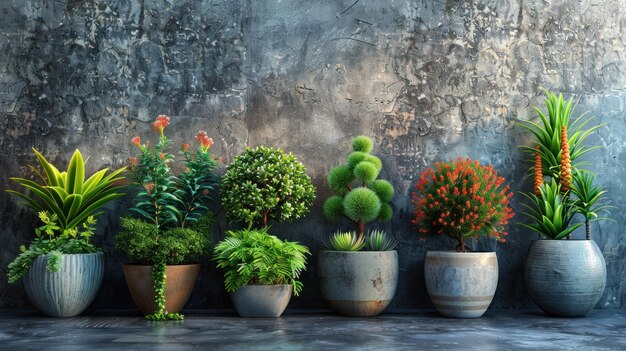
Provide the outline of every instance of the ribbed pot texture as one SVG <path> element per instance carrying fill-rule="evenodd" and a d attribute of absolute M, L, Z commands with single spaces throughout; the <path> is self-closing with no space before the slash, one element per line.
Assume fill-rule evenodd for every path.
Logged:
<path fill-rule="evenodd" d="M 246 285 L 230 295 L 238 314 L 242 317 L 269 318 L 281 317 L 291 298 L 293 290 L 293 285 Z"/>
<path fill-rule="evenodd" d="M 495 252 L 470 252 L 462 253 L 447 251 L 428 251 L 426 256 L 424 269 L 426 286 L 432 302 L 439 313 L 445 317 L 456 318 L 476 318 L 481 317 L 490 305 L 496 290 L 498 278 L 498 264 Z"/>
<path fill-rule="evenodd" d="M 168 313 L 177 313 L 183 308 L 192 293 L 200 268 L 200 264 L 191 264 L 187 265 L 166 265 L 166 272 L 165 299 L 165 308 Z M 133 299 L 140 312 L 145 315 L 154 313 L 156 309 L 155 300 L 154 286 L 152 278 L 152 266 L 148 265 L 133 265 L 125 264 L 123 268 L 124 275 L 130 292 Z"/>
<path fill-rule="evenodd" d="M 91 253 L 87 254 L 62 254 L 62 264 L 60 270 L 56 272 L 49 272 L 46 267 L 47 255 L 42 255 L 36 258 L 23 280 L 26 292 L 33 305 L 43 313 L 52 317 L 71 317 L 82 313 L 91 303 L 97 294 L 102 282 L 104 273 L 104 253 Z"/>
<path fill-rule="evenodd" d="M 527 291 L 536 304 L 544 311 L 552 316 L 574 317 L 583 316 L 590 312 L 600 299 L 604 291 L 606 283 L 606 264 L 601 251 L 593 240 L 534 240 L 529 250 L 524 271 Z"/>
<path fill-rule="evenodd" d="M 398 280 L 398 256 L 396 251 L 362 251 L 358 252 L 336 251 L 321 251 L 319 256 L 318 267 L 322 297 L 336 313 L 349 316 L 372 316 L 380 314 L 392 301 L 396 291 Z"/>

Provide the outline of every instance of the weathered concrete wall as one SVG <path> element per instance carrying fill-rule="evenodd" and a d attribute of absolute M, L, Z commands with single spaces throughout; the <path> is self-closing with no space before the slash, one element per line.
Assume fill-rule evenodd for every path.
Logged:
<path fill-rule="evenodd" d="M 420 241 L 410 222 L 410 195 L 416 175 L 434 161 L 466 156 L 494 164 L 516 191 L 530 188 L 525 165 L 517 146 L 530 138 L 514 122 L 535 117 L 531 105 L 542 105 L 543 88 L 574 94 L 580 112 L 589 110 L 608 125 L 593 140 L 606 147 L 590 158 L 616 209 L 613 221 L 594 226 L 595 237 L 608 263 L 608 285 L 599 307 L 618 308 L 626 305 L 626 239 L 621 235 L 625 219 L 620 209 L 625 205 L 623 170 L 626 140 L 626 39 L 625 1 L 362 1 L 242 1 L 71 0 L 61 1 L 7 0 L 0 2 L 0 188 L 8 187 L 8 176 L 27 174 L 25 164 L 35 162 L 29 148 L 33 145 L 60 164 L 77 148 L 90 156 L 90 167 L 121 166 L 132 151 L 130 137 L 150 134 L 149 122 L 159 113 L 172 116 L 173 138 L 182 143 L 204 128 L 216 141 L 215 152 L 227 161 L 247 146 L 263 144 L 281 147 L 296 154 L 307 167 L 319 191 L 312 214 L 297 224 L 274 225 L 273 233 L 302 242 L 318 253 L 321 239 L 338 228 L 324 221 L 319 207 L 329 191 L 324 182 L 326 172 L 345 158 L 351 137 L 360 134 L 374 135 L 377 153 L 385 164 L 383 175 L 396 185 L 395 216 L 391 223 L 381 226 L 400 240 L 401 278 L 393 309 L 404 310 L 431 306 L 423 281 L 423 261 L 426 250 L 449 248 L 451 243 L 437 240 Z M 527 307 L 533 305 L 524 295 L 521 268 L 529 243 L 535 236 L 512 224 L 507 245 L 484 241 L 473 248 L 495 249 L 499 255 L 500 281 L 494 307 Z M 109 214 L 100 219 L 101 236 L 96 240 L 108 248 L 106 281 L 93 307 L 103 309 L 133 308 L 119 266 L 125 259 L 111 249 L 120 216 L 128 205 L 128 199 L 109 206 Z M 4 192 L 0 193 L 1 278 L 21 245 L 31 238 L 35 217 Z M 207 261 L 188 307 L 220 310 L 231 306 L 215 265 Z M 298 308 L 323 308 L 316 277 L 316 257 L 304 275 L 305 291 L 290 306 Z M 21 285 L 9 286 L 0 278 L 0 307 L 27 305 Z M 223 219 L 214 229 L 213 240 L 220 240 L 225 228 Z"/>

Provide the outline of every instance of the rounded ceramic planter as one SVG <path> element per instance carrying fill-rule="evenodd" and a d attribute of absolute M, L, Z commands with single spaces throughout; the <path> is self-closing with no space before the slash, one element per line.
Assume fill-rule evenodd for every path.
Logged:
<path fill-rule="evenodd" d="M 594 241 L 590 240 L 534 240 L 529 250 L 524 271 L 527 291 L 536 304 L 544 311 L 550 315 L 567 317 L 584 316 L 598 303 L 604 291 L 606 283 L 606 265 L 602 253 Z"/>
<path fill-rule="evenodd" d="M 168 313 L 177 313 L 184 307 L 191 294 L 197 278 L 200 268 L 200 264 L 190 264 L 188 265 L 166 265 L 166 272 L 165 295 L 165 308 Z M 130 292 L 133 299 L 140 312 L 145 315 L 154 313 L 156 308 L 155 303 L 155 297 L 152 273 L 152 266 L 148 265 L 135 265 L 125 264 L 123 268 L 124 275 Z"/>
<path fill-rule="evenodd" d="M 336 251 L 321 251 L 318 263 L 322 296 L 329 306 L 338 314 L 350 316 L 372 316 L 380 314 L 390 303 L 395 295 L 398 279 L 398 257 L 396 251 L 362 251 L 358 252 Z"/>
<path fill-rule="evenodd" d="M 498 278 L 498 264 L 495 252 L 469 252 L 463 253 L 444 251 L 427 251 L 424 268 L 426 286 L 431 300 L 439 313 L 445 317 L 458 318 L 474 318 L 481 317 L 490 305 L 496 290 Z"/>
<path fill-rule="evenodd" d="M 238 313 L 241 317 L 268 318 L 280 317 L 287 306 L 291 298 L 293 290 L 293 285 L 245 285 L 240 288 L 234 293 L 231 294 L 231 298 Z"/>
<path fill-rule="evenodd" d="M 32 304 L 43 313 L 52 317 L 70 317 L 78 315 L 89 306 L 97 294 L 102 282 L 104 273 L 104 253 L 90 253 L 88 254 L 63 254 L 61 268 L 56 272 L 49 272 L 46 267 L 48 255 L 42 255 L 37 257 L 32 264 L 28 272 L 23 279 L 25 290 Z"/>

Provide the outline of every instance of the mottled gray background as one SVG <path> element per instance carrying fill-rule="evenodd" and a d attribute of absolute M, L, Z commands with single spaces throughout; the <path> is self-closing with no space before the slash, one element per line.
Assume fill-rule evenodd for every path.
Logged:
<path fill-rule="evenodd" d="M 63 166 L 76 147 L 90 157 L 89 167 L 121 166 L 134 151 L 129 141 L 133 135 L 151 136 L 149 123 L 158 113 L 171 115 L 175 144 L 190 140 L 202 128 L 216 140 L 215 153 L 227 162 L 249 145 L 270 145 L 291 151 L 304 163 L 318 188 L 318 197 L 309 217 L 294 224 L 273 225 L 274 234 L 301 241 L 317 255 L 321 239 L 337 228 L 324 220 L 319 207 L 329 191 L 324 181 L 326 172 L 346 157 L 351 137 L 363 133 L 375 137 L 375 153 L 381 156 L 385 167 L 382 175 L 396 184 L 395 219 L 382 227 L 398 239 L 401 274 L 393 311 L 431 307 L 423 281 L 423 261 L 426 250 L 449 248 L 452 243 L 433 239 L 422 242 L 410 224 L 410 193 L 417 174 L 434 161 L 467 156 L 492 164 L 509 180 L 514 191 L 530 189 L 530 181 L 518 145 L 530 139 L 514 122 L 535 117 L 531 105 L 543 105 L 542 91 L 546 88 L 571 94 L 578 102 L 578 112 L 589 110 L 607 125 L 592 140 L 605 147 L 591 158 L 600 181 L 608 187 L 610 200 L 619 208 L 612 214 L 615 221 L 594 225 L 594 236 L 605 255 L 608 267 L 608 286 L 598 307 L 617 308 L 626 306 L 626 238 L 622 236 L 624 197 L 626 70 L 626 1 L 495 0 L 491 1 L 407 1 L 345 0 L 329 1 L 177 0 L 4 0 L 0 2 L 0 188 L 9 186 L 7 176 L 26 175 L 26 164 L 35 162 L 29 147 L 34 146 Z M 8 194 L 0 192 L 0 307 L 28 306 L 22 286 L 6 284 L 6 266 L 32 236 L 35 217 Z M 513 224 L 507 245 L 485 241 L 473 247 L 498 251 L 501 279 L 493 306 L 511 308 L 534 306 L 524 293 L 520 269 L 531 240 L 536 237 Z M 111 247 L 120 216 L 128 205 L 128 199 L 108 206 L 108 214 L 100 218 L 100 237 L 96 240 L 108 248 L 105 283 L 92 309 L 129 309 L 133 307 L 120 269 L 123 259 Z M 232 307 L 222 285 L 221 274 L 207 260 L 188 307 L 204 309 L 224 309 Z M 301 296 L 292 300 L 291 308 L 325 308 L 318 292 L 315 255 L 304 277 L 305 289 Z M 220 240 L 226 227 L 223 217 L 213 231 L 213 241 Z"/>

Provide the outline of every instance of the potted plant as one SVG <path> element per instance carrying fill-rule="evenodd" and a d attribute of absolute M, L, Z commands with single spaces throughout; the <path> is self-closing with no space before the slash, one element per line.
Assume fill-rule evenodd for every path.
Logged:
<path fill-rule="evenodd" d="M 394 297 L 398 280 L 398 256 L 395 250 L 396 242 L 382 231 L 365 232 L 365 224 L 376 220 L 387 221 L 392 217 L 393 211 L 389 203 L 394 195 L 394 188 L 387 180 L 377 179 L 383 165 L 378 157 L 370 154 L 373 144 L 367 136 L 357 136 L 352 141 L 352 153 L 348 156 L 346 164 L 335 167 L 328 172 L 328 184 L 335 194 L 326 200 L 323 206 L 325 218 L 338 223 L 342 219 L 347 219 L 356 226 L 356 231 L 338 232 L 325 242 L 325 249 L 320 252 L 318 263 L 322 296 L 334 311 L 342 315 L 355 316 L 373 316 L 379 314 L 387 307 Z"/>
<path fill-rule="evenodd" d="M 446 317 L 459 318 L 474 318 L 482 316 L 490 304 L 496 290 L 498 278 L 498 264 L 495 252 L 468 252 L 467 240 L 485 237 L 492 237 L 501 242 L 505 242 L 507 233 L 503 230 L 514 214 L 509 205 L 509 198 L 513 195 L 509 191 L 509 186 L 503 186 L 504 179 L 498 175 L 493 166 L 485 166 L 476 161 L 460 158 L 456 161 L 436 162 L 434 168 L 429 168 L 420 174 L 412 202 L 415 207 L 413 223 L 418 227 L 420 233 L 449 237 L 457 242 L 455 251 L 427 251 L 424 268 L 426 287 L 432 301 L 439 313 Z"/>
<path fill-rule="evenodd" d="M 218 268 L 225 269 L 225 286 L 227 291 L 232 294 L 232 300 L 238 313 L 242 317 L 278 317 L 282 314 L 289 302 L 292 295 L 298 296 L 302 288 L 302 283 L 297 280 L 300 274 L 306 267 L 306 255 L 310 254 L 306 247 L 295 242 L 283 241 L 268 233 L 266 227 L 258 230 L 248 229 L 236 231 L 228 231 L 226 239 L 215 246 L 214 257 L 218 264 Z"/>
<path fill-rule="evenodd" d="M 116 248 L 126 254 L 130 262 L 122 267 L 132 297 L 140 311 L 150 320 L 174 320 L 184 318 L 178 312 L 183 308 L 193 289 L 200 267 L 196 260 L 208 250 L 210 243 L 208 238 L 212 217 L 207 206 L 211 200 L 210 193 L 216 182 L 213 170 L 216 165 L 210 150 L 213 142 L 203 130 L 196 135 L 199 145 L 195 153 L 190 152 L 188 144 L 183 144 L 179 152 L 184 162 L 184 170 L 177 176 L 173 174 L 172 168 L 175 157 L 170 153 L 171 143 L 163 131 L 169 124 L 169 117 L 160 115 L 152 125 L 159 136 L 158 144 L 151 146 L 150 140 L 142 144 L 140 137 L 133 137 L 132 142 L 140 152 L 138 157 L 131 157 L 127 177 L 138 189 L 135 206 L 129 210 L 137 217 L 122 218 L 121 223 L 122 230 L 116 236 Z"/>
<path fill-rule="evenodd" d="M 291 154 L 286 154 L 283 150 L 260 146 L 253 149 L 249 148 L 243 153 L 235 158 L 227 168 L 222 180 L 222 201 L 229 222 L 233 224 L 244 224 L 248 229 L 228 232 L 226 239 L 217 245 L 214 257 L 220 267 L 226 269 L 225 286 L 230 293 L 237 312 L 243 317 L 277 317 L 281 315 L 290 299 L 292 291 L 296 294 L 301 290 L 301 284 L 296 280 L 305 266 L 305 255 L 309 251 L 298 243 L 283 242 L 268 234 L 267 224 L 270 219 L 281 221 L 299 218 L 307 214 L 315 196 L 315 189 L 303 165 Z M 244 268 L 237 270 L 236 265 Z M 230 251 L 236 256 L 229 256 Z"/>
<path fill-rule="evenodd" d="M 34 306 L 47 315 L 55 317 L 69 317 L 77 315 L 86 309 L 96 296 L 102 282 L 104 270 L 104 255 L 101 250 L 93 245 L 90 240 L 96 229 L 96 217 L 104 212 L 98 210 L 107 203 L 123 195 L 116 184 L 122 178 L 118 176 L 125 168 L 108 173 L 108 169 L 102 169 L 85 180 L 85 163 L 79 150 L 75 151 L 69 163 L 67 171 L 61 172 L 44 158 L 37 150 L 33 149 L 43 172 L 39 172 L 35 167 L 30 166 L 38 181 L 21 178 L 11 178 L 29 191 L 24 193 L 8 190 L 24 200 L 23 204 L 31 208 L 37 212 L 42 225 L 35 229 L 36 236 L 28 247 L 22 246 L 20 255 L 8 266 L 8 281 L 13 284 L 22 278 L 27 295 Z"/>
<path fill-rule="evenodd" d="M 603 219 L 598 215 L 610 208 L 604 198 L 605 190 L 594 184 L 596 176 L 580 167 L 584 164 L 578 161 L 579 157 L 597 148 L 584 145 L 586 138 L 602 125 L 587 127 L 591 119 L 584 114 L 571 121 L 572 99 L 565 101 L 562 95 L 557 96 L 550 92 L 546 92 L 547 117 L 536 107 L 541 123 L 523 122 L 522 126 L 533 133 L 536 138 L 534 145 L 522 147 L 530 153 L 533 165 L 530 170 L 534 175 L 534 192 L 525 194 L 528 201 L 525 205 L 530 223 L 521 224 L 541 236 L 533 242 L 529 250 L 525 266 L 525 283 L 529 294 L 539 307 L 547 313 L 556 316 L 584 316 L 596 305 L 603 293 L 606 282 L 606 265 L 601 251 L 591 237 L 591 222 Z M 584 225 L 586 229 L 586 240 L 571 240 L 573 232 Z M 583 223 L 571 222 L 577 214 L 583 216 Z"/>

